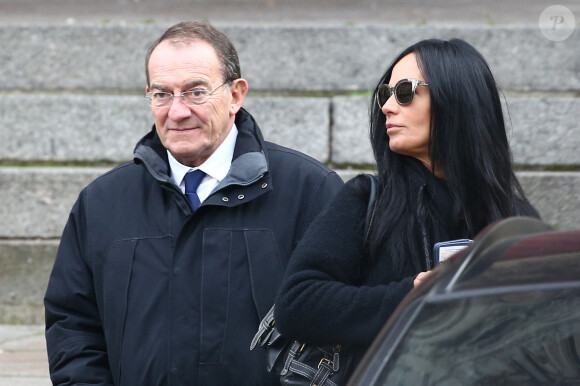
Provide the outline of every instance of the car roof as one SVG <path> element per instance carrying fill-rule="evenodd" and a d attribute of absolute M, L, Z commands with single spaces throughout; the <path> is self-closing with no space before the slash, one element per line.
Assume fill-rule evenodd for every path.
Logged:
<path fill-rule="evenodd" d="M 433 294 L 449 294 L 464 291 L 487 290 L 501 287 L 553 285 L 580 281 L 580 230 L 558 231 L 538 219 L 526 217 L 512 217 L 491 225 L 479 234 L 472 245 L 456 258 L 452 269 L 432 288 Z"/>
<path fill-rule="evenodd" d="M 349 385 L 358 385 L 361 379 L 368 380 L 385 362 L 388 357 L 385 353 L 397 345 L 402 333 L 416 316 L 423 304 L 475 296 L 530 292 L 541 290 L 555 291 L 568 288 L 580 289 L 580 230 L 558 231 L 538 219 L 526 217 L 512 217 L 490 225 L 477 235 L 472 245 L 457 253 L 437 267 L 426 280 L 405 298 L 381 331 L 350 381 Z M 379 360 L 368 360 L 374 356 L 383 357 Z"/>

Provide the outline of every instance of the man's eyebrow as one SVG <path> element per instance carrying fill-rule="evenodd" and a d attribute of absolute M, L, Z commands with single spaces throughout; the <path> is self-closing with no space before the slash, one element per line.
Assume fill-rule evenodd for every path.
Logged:
<path fill-rule="evenodd" d="M 159 84 L 152 83 L 150 87 L 150 89 L 154 89 L 163 91 L 167 91 L 170 92 L 169 88 L 167 86 Z"/>
<path fill-rule="evenodd" d="M 193 80 L 186 83 L 182 86 L 182 90 L 186 90 L 201 86 L 203 86 L 207 88 L 209 87 L 209 83 L 208 82 L 204 80 L 199 79 L 197 80 Z M 150 89 L 155 89 L 163 91 L 171 92 L 174 90 L 172 90 L 167 86 L 162 84 L 158 84 L 152 83 L 150 87 Z"/>
<path fill-rule="evenodd" d="M 183 89 L 191 89 L 200 86 L 209 87 L 209 83 L 208 82 L 204 80 L 199 79 L 197 80 L 193 80 L 188 82 L 183 85 Z"/>

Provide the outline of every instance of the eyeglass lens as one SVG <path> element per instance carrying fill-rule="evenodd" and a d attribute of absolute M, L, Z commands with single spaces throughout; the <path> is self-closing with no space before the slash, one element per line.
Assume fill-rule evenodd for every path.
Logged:
<path fill-rule="evenodd" d="M 393 89 L 394 91 L 397 102 L 401 105 L 406 105 L 410 104 L 414 96 L 413 86 L 412 81 L 406 80 L 396 84 L 394 89 L 387 85 L 381 85 L 378 90 L 377 94 L 379 105 L 382 109 L 382 107 L 390 97 L 392 94 Z"/>
<path fill-rule="evenodd" d="M 184 103 L 190 105 L 194 105 L 203 104 L 207 99 L 209 93 L 204 90 L 196 90 L 184 92 L 180 95 L 176 96 L 182 99 Z M 154 107 L 163 107 L 168 105 L 173 102 L 174 97 L 171 93 L 161 92 L 154 92 L 149 94 L 151 103 Z"/>
<path fill-rule="evenodd" d="M 412 81 L 405 81 L 396 85 L 395 90 L 395 95 L 399 103 L 404 105 L 409 104 L 412 100 L 414 95 Z"/>
<path fill-rule="evenodd" d="M 200 105 L 205 103 L 211 95 L 212 95 L 231 81 L 230 78 L 212 91 L 208 91 L 204 89 L 198 89 L 182 92 L 182 94 L 176 96 L 181 98 L 186 105 Z M 173 94 L 166 92 L 148 92 L 145 96 L 150 102 L 151 106 L 156 107 L 168 107 L 172 103 L 175 96 Z"/>

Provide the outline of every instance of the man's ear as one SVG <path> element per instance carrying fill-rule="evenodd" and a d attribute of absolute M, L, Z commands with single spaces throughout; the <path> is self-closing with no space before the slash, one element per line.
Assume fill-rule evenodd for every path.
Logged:
<path fill-rule="evenodd" d="M 235 115 L 239 111 L 242 106 L 248 91 L 248 84 L 246 80 L 242 78 L 238 78 L 233 81 L 230 86 L 230 91 L 232 96 L 232 100 L 230 106 L 230 114 Z"/>

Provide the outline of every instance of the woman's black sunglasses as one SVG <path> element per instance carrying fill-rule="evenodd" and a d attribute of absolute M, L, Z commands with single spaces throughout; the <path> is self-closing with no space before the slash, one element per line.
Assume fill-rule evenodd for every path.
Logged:
<path fill-rule="evenodd" d="M 399 80 L 393 88 L 387 84 L 382 84 L 378 86 L 376 94 L 376 100 L 380 109 L 381 109 L 392 94 L 394 94 L 397 102 L 400 106 L 405 106 L 410 104 L 414 98 L 415 92 L 417 86 L 428 86 L 428 83 L 412 78 L 407 78 Z"/>

